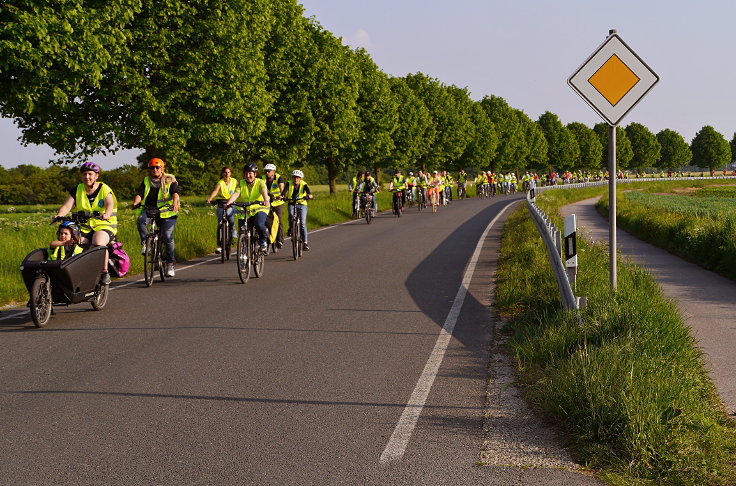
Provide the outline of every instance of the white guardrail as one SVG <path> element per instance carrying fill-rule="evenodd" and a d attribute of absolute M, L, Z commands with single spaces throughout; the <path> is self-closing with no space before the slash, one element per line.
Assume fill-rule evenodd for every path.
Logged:
<path fill-rule="evenodd" d="M 527 208 L 545 244 L 556 280 L 564 308 L 568 310 L 578 310 L 578 321 L 582 322 L 579 312 L 580 306 L 585 307 L 585 297 L 575 297 L 573 290 L 563 259 L 564 251 L 560 230 L 556 227 L 552 221 L 535 203 L 535 196 L 542 191 L 557 189 L 572 189 L 608 185 L 608 180 L 537 187 L 527 192 Z M 703 180 L 736 179 L 736 176 L 716 176 L 712 177 L 683 177 L 661 178 L 616 179 L 616 183 L 655 182 L 690 180 Z"/>

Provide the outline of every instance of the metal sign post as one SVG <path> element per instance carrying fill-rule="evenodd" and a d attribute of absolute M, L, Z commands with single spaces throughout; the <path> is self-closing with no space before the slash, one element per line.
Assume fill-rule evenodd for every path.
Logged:
<path fill-rule="evenodd" d="M 611 286 L 616 289 L 616 255 L 617 251 L 616 232 L 616 128 L 621 120 L 649 91 L 659 80 L 658 76 L 629 48 L 617 34 L 615 30 L 610 30 L 609 35 L 603 43 L 568 79 L 568 83 L 609 125 L 609 234 L 610 276 Z"/>

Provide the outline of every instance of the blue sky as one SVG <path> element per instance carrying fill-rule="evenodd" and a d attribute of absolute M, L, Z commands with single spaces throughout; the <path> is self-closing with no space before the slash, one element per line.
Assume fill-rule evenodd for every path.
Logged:
<path fill-rule="evenodd" d="M 640 1 L 623 0 L 604 2 L 575 0 L 541 1 L 455 0 L 451 1 L 411 0 L 301 0 L 306 15 L 315 17 L 323 27 L 352 47 L 365 47 L 382 71 L 394 76 L 421 72 L 445 83 L 468 88 L 474 100 L 492 94 L 503 97 L 511 106 L 521 109 L 534 120 L 548 110 L 558 115 L 563 123 L 578 121 L 590 126 L 602 120 L 566 83 L 567 79 L 605 39 L 610 29 L 616 29 L 621 38 L 659 75 L 660 81 L 650 92 L 621 122 L 622 127 L 631 122 L 643 123 L 655 133 L 666 128 L 679 132 L 688 142 L 705 125 L 711 125 L 730 141 L 736 129 L 736 57 L 736 1 Z M 10 120 L 0 119 L 0 166 L 11 167 L 25 161 L 42 165 L 55 155 L 48 147 L 23 147 L 16 141 L 19 133 Z M 115 156 L 95 158 L 105 166 L 113 167 L 132 162 L 138 151 L 126 151 Z"/>

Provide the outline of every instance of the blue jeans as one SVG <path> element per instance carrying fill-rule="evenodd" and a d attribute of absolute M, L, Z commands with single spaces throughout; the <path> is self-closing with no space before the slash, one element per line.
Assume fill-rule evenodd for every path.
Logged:
<path fill-rule="evenodd" d="M 306 222 L 307 218 L 308 206 L 305 204 L 296 204 L 298 205 L 288 204 L 288 211 L 291 219 L 294 214 L 294 208 L 295 206 L 297 211 L 300 218 L 300 231 L 302 236 L 302 240 L 305 245 L 308 241 Z"/>
<path fill-rule="evenodd" d="M 235 227 L 235 214 L 234 207 L 227 208 L 227 216 L 233 237 L 237 237 L 237 230 Z M 218 224 L 216 238 L 218 247 L 220 245 L 219 236 L 220 224 L 225 208 L 217 206 L 217 218 Z"/>
<path fill-rule="evenodd" d="M 165 259 L 165 263 L 174 263 L 174 253 L 175 249 L 174 236 L 174 232 L 177 219 L 176 217 L 172 218 L 160 218 L 156 221 L 160 229 L 162 241 L 165 246 L 166 254 Z M 138 217 L 137 224 L 138 229 L 141 239 L 142 244 L 147 236 L 147 216 L 145 211 Z"/>
<path fill-rule="evenodd" d="M 257 212 L 257 213 L 249 217 L 249 219 L 253 218 L 252 219 L 256 229 L 260 237 L 258 241 L 260 245 L 266 245 L 267 241 L 268 231 L 266 226 L 267 212 Z M 242 218 L 238 223 L 242 226 L 246 222 Z"/>

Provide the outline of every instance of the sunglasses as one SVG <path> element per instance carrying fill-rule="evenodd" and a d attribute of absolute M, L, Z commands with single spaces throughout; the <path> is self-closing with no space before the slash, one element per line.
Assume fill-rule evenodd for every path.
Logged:
<path fill-rule="evenodd" d="M 161 167 L 153 166 L 147 168 L 150 170 L 161 170 Z"/>

